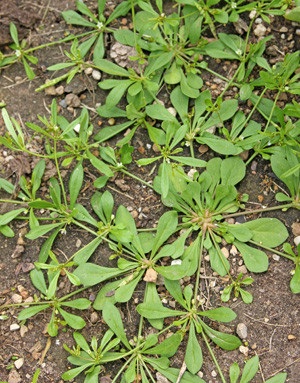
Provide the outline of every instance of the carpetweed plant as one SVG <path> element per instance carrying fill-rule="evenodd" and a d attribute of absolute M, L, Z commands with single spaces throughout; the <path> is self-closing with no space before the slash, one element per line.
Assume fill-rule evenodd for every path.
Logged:
<path fill-rule="evenodd" d="M 63 81 L 69 82 L 89 66 L 106 73 L 98 85 L 103 91 L 109 91 L 104 104 L 96 109 L 101 117 L 118 119 L 116 125 L 95 129 L 86 108 L 71 123 L 60 114 L 54 98 L 49 117 L 38 116 L 36 122 L 21 124 L 3 109 L 2 115 L 7 131 L 0 141 L 10 152 L 36 157 L 31 176 L 27 177 L 20 171 L 14 184 L 3 177 L 0 181 L 0 190 L 11 197 L 0 199 L 13 209 L 0 215 L 0 234 L 9 237 L 14 237 L 13 220 L 22 220 L 30 228 L 25 237 L 33 241 L 46 236 L 30 274 L 32 284 L 40 293 L 18 316 L 19 321 L 38 320 L 38 313 L 52 310 L 47 329 L 50 336 L 57 336 L 63 325 L 80 331 L 86 323 L 79 313 L 70 313 L 67 309 L 88 310 L 92 301 L 82 296 L 74 300 L 69 299 L 91 288 L 97 293 L 92 309 L 99 311 L 108 329 L 85 337 L 77 331 L 73 333 L 76 346 L 63 346 L 71 354 L 67 359 L 74 367 L 61 375 L 64 380 L 71 380 L 85 372 L 85 383 L 95 383 L 103 371 L 109 371 L 112 361 L 118 366 L 111 383 L 157 382 L 157 372 L 173 383 L 205 383 L 198 373 L 209 363 L 215 363 L 221 383 L 247 383 L 254 380 L 259 367 L 258 355 L 247 359 L 242 372 L 236 362 L 224 372 L 215 355 L 215 345 L 224 350 L 235 350 L 243 344 L 235 335 L 223 333 L 215 322 L 230 323 L 237 317 L 229 305 L 233 296 L 251 305 L 254 296 L 248 290 L 256 277 L 232 272 L 231 257 L 223 251 L 229 247 L 239 254 L 250 274 L 267 272 L 269 264 L 268 251 L 292 260 L 294 266 L 290 286 L 292 293 L 300 293 L 300 244 L 296 250 L 287 242 L 288 232 L 281 220 L 269 216 L 275 209 L 287 215 L 290 208 L 299 210 L 300 174 L 299 146 L 300 118 L 299 51 L 286 53 L 281 61 L 271 66 L 265 53 L 272 36 L 257 39 L 253 33 L 257 18 L 268 24 L 274 16 L 285 16 L 287 20 L 299 21 L 299 0 L 294 4 L 285 0 L 261 1 L 177 0 L 168 14 L 162 1 L 123 1 L 108 15 L 105 0 L 99 0 L 96 14 L 81 1 L 76 2 L 77 11 L 67 10 L 61 14 L 66 22 L 86 29 L 79 35 L 36 47 L 26 49 L 26 40 L 20 43 L 15 25 L 10 26 L 13 53 L 0 56 L 1 69 L 20 60 L 30 81 L 36 76 L 28 63 L 36 64 L 37 60 L 31 53 L 44 47 L 71 41 L 70 51 L 65 50 L 66 60 L 48 67 L 49 71 L 64 70 L 63 74 L 38 87 L 39 91 Z M 155 226 L 140 229 L 127 209 L 116 205 L 113 195 L 107 190 L 108 182 L 123 175 L 129 176 L 144 187 L 155 191 L 168 211 L 159 215 Z M 268 161 L 281 186 L 271 206 L 249 209 L 249 195 L 239 193 L 239 184 L 247 175 L 247 165 L 258 155 Z M 61 261 L 55 247 L 60 237 L 77 227 L 91 238 L 87 244 Z M 210 269 L 222 278 L 221 299 L 212 307 L 200 290 L 206 260 L 210 261 Z M 107 54 L 107 34 L 123 45 L 135 49 L 135 54 L 128 58 L 127 69 L 113 62 Z M 127 332 L 118 309 L 119 304 L 133 302 L 138 293 L 135 315 L 139 315 L 139 330 Z M 147 134 L 158 154 L 137 159 L 134 142 L 141 129 Z M 137 166 L 141 167 L 159 162 L 158 172 L 152 185 L 128 170 Z M 229 28 L 245 13 L 250 17 L 244 36 L 222 31 L 222 24 Z M 86 173 L 94 180 L 88 187 L 102 189 L 90 194 L 89 203 L 82 202 L 81 193 L 86 188 L 85 179 Z M 214 59 L 231 61 L 237 69 L 224 74 L 213 63 Z M 62 275 L 71 283 L 71 292 L 61 298 L 58 288 Z M 204 76 L 215 77 L 224 85 L 214 93 L 209 88 Z M 129 29 L 114 29 L 120 16 L 125 16 L 133 22 Z M 285 383 L 287 373 L 280 373 L 264 381 L 268 383 Z M 183 357 L 181 368 L 169 367 L 179 348 Z M 53 164 L 56 173 L 46 180 L 45 171 L 48 163 Z M 200 158 L 198 151 L 199 144 L 214 152 Z M 162 293 L 175 299 L 172 308 L 162 301 Z M 105 245 L 110 254 L 104 263 L 103 255 L 95 257 Z M 283 93 L 290 100 L 283 108 L 277 103 Z M 44 147 L 37 151 L 32 144 L 37 137 Z M 239 157 L 248 151 L 250 155 L 247 164 Z M 204 349 L 209 353 L 212 361 L 206 362 Z M 25 303 L 0 306 L 6 308 L 25 305 Z M 162 94 L 168 99 L 163 106 L 160 99 Z M 244 223 L 233 222 L 237 217 L 243 217 Z M 117 137 L 117 144 L 110 143 L 112 137 Z M 86 60 L 90 51 L 93 62 Z M 39 369 L 32 380 L 38 380 Z M 229 93 L 236 86 L 235 96 Z M 138 64 L 130 67 L 130 60 Z"/>

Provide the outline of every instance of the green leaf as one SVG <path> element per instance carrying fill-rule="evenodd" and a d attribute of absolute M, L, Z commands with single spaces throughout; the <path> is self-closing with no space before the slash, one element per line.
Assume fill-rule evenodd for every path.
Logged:
<path fill-rule="evenodd" d="M 81 249 L 77 251 L 74 255 L 74 262 L 79 265 L 87 262 L 90 257 L 102 242 L 102 238 L 101 237 L 97 237 L 92 241 Z"/>
<path fill-rule="evenodd" d="M 290 286 L 291 290 L 294 294 L 296 294 L 300 292 L 300 267 L 297 263 L 294 274 L 290 282 Z"/>
<path fill-rule="evenodd" d="M 51 299 L 55 297 L 55 294 L 57 287 L 58 280 L 60 275 L 60 271 L 58 270 L 59 271 L 55 271 L 55 273 L 51 280 L 51 281 L 47 290 L 47 299 Z"/>
<path fill-rule="evenodd" d="M 179 280 L 170 280 L 166 278 L 165 277 L 164 282 L 165 286 L 169 292 L 173 297 L 180 305 L 186 309 L 188 309 L 186 302 L 184 300 L 181 289 L 181 284 L 180 286 Z"/>
<path fill-rule="evenodd" d="M 281 373 L 267 380 L 265 383 L 283 383 L 285 382 L 287 377 L 287 373 Z"/>
<path fill-rule="evenodd" d="M 79 220 L 90 224 L 98 228 L 98 224 L 96 220 L 90 215 L 86 208 L 81 205 L 75 203 L 74 210 L 78 212 L 76 214 L 74 217 Z"/>
<path fill-rule="evenodd" d="M 47 294 L 47 287 L 45 281 L 44 276 L 42 271 L 35 268 L 36 269 L 31 270 L 30 273 L 30 277 L 32 282 L 35 287 L 45 295 Z"/>
<path fill-rule="evenodd" d="M 92 302 L 87 299 L 83 298 L 80 298 L 75 300 L 67 302 L 64 301 L 60 303 L 61 305 L 74 308 L 81 310 L 84 310 L 90 307 L 91 303 Z"/>
<path fill-rule="evenodd" d="M 207 317 L 211 319 L 225 323 L 233 321 L 236 317 L 236 315 L 232 309 L 225 307 L 218 307 L 220 308 L 213 309 L 198 313 L 199 315 Z"/>
<path fill-rule="evenodd" d="M 115 64 L 110 62 L 110 61 L 103 59 L 98 59 L 97 62 L 97 67 L 102 71 L 109 74 L 124 77 L 130 77 L 130 73 L 126 70 Z"/>
<path fill-rule="evenodd" d="M 79 277 L 82 284 L 86 286 L 93 286 L 108 279 L 110 279 L 119 275 L 122 274 L 122 270 L 121 272 L 118 268 L 109 268 L 96 265 L 92 263 L 87 263 L 79 265 L 79 266 L 74 272 L 75 275 Z"/>
<path fill-rule="evenodd" d="M 139 272 L 141 273 L 137 276 L 131 281 L 122 286 L 121 286 L 116 290 L 115 295 L 116 302 L 128 302 L 131 298 L 133 294 L 136 287 L 140 280 L 143 275 L 143 272 Z"/>
<path fill-rule="evenodd" d="M 25 211 L 26 211 L 26 208 L 20 208 L 22 209 L 13 210 L 4 214 L 5 215 L 0 215 L 0 226 L 3 226 L 7 224 L 17 217 L 17 216 L 21 214 Z"/>
<path fill-rule="evenodd" d="M 169 337 L 159 344 L 147 350 L 147 354 L 152 355 L 160 355 L 166 357 L 170 357 L 174 355 L 176 353 L 179 346 L 181 342 L 182 337 L 179 333 L 175 333 Z"/>
<path fill-rule="evenodd" d="M 31 180 L 32 184 L 32 194 L 33 198 L 35 198 L 36 192 L 39 188 L 41 183 L 41 180 L 45 170 L 45 159 L 41 159 L 35 166 L 33 171 L 32 174 Z"/>
<path fill-rule="evenodd" d="M 138 313 L 148 319 L 156 319 L 161 318 L 174 317 L 179 315 L 183 315 L 186 313 L 185 312 L 166 308 L 163 306 L 157 307 L 157 305 L 156 304 L 152 304 L 152 302 L 147 302 L 149 303 L 142 303 L 137 306 L 137 309 Z"/>
<path fill-rule="evenodd" d="M 27 238 L 33 240 L 44 235 L 50 231 L 51 230 L 58 227 L 59 226 L 61 226 L 61 223 L 54 223 L 56 224 L 51 224 L 43 225 L 36 227 L 30 230 L 30 232 L 26 235 L 24 236 Z"/>
<path fill-rule="evenodd" d="M 80 317 L 76 315 L 68 313 L 60 307 L 58 307 L 58 310 L 69 326 L 77 330 L 81 329 L 85 326 L 86 322 Z"/>
<path fill-rule="evenodd" d="M 164 75 L 164 79 L 165 83 L 172 85 L 177 84 L 181 81 L 181 72 L 178 68 L 175 61 L 174 61 L 170 68 L 167 70 L 166 71 Z"/>
<path fill-rule="evenodd" d="M 10 34 L 16 46 L 19 47 L 18 34 L 18 32 L 16 27 L 14 23 L 10 22 Z"/>
<path fill-rule="evenodd" d="M 120 43 L 124 45 L 135 46 L 135 36 L 133 32 L 129 30 L 121 29 L 114 31 L 114 36 L 116 40 Z"/>
<path fill-rule="evenodd" d="M 178 377 L 180 373 L 180 370 L 175 368 L 171 368 L 163 369 L 158 366 L 156 366 L 157 371 L 158 371 L 170 381 L 170 382 L 175 383 L 178 381 Z M 189 372 L 185 372 L 181 378 L 179 383 L 205 383 L 205 381 L 196 375 L 194 375 Z"/>
<path fill-rule="evenodd" d="M 83 26 L 95 28 L 95 24 L 91 22 L 90 22 L 81 16 L 76 12 L 72 10 L 62 11 L 62 15 L 66 22 L 70 24 Z"/>
<path fill-rule="evenodd" d="M 174 233 L 176 229 L 178 224 L 178 220 L 177 213 L 173 211 L 169 211 L 171 212 L 164 213 L 161 217 L 158 222 L 157 228 L 154 245 L 151 253 L 151 257 L 156 254 L 157 251 L 164 242 Z"/>
<path fill-rule="evenodd" d="M 300 23 L 300 6 L 298 6 L 291 10 L 287 10 L 284 16 L 286 19 Z"/>
<path fill-rule="evenodd" d="M 166 53 L 162 53 L 159 57 L 154 58 L 156 59 L 152 61 L 151 62 L 148 66 L 145 71 L 145 75 L 149 75 L 168 64 L 172 60 L 173 54 L 173 52 L 164 52 Z"/>
<path fill-rule="evenodd" d="M 201 167 L 199 168 L 205 167 L 207 163 L 206 161 L 195 158 L 190 157 L 174 156 L 169 156 L 170 159 L 177 161 L 182 164 L 185 165 L 193 167 Z"/>
<path fill-rule="evenodd" d="M 13 230 L 7 225 L 2 225 L 4 226 L 0 226 L 0 234 L 1 232 L 4 236 L 12 238 L 15 235 Z"/>
<path fill-rule="evenodd" d="M 132 349 L 127 339 L 119 311 L 114 305 L 109 302 L 106 302 L 103 309 L 103 318 L 107 324 L 110 328 L 122 342 L 128 349 Z"/>
<path fill-rule="evenodd" d="M 34 72 L 29 65 L 25 58 L 23 56 L 22 60 L 26 74 L 29 80 L 33 80 L 35 78 L 35 74 Z"/>
<path fill-rule="evenodd" d="M 234 243 L 238 250 L 240 251 L 247 269 L 252 272 L 260 273 L 266 271 L 268 268 L 268 258 L 266 254 L 262 251 L 249 246 L 243 243 L 236 240 Z"/>
<path fill-rule="evenodd" d="M 62 375 L 62 379 L 67 380 L 71 380 L 73 379 L 83 371 L 89 367 L 94 365 L 94 362 L 90 362 L 83 365 L 84 366 L 77 367 L 66 372 Z"/>
<path fill-rule="evenodd" d="M 69 208 L 72 210 L 75 204 L 81 188 L 82 186 L 84 174 L 83 169 L 81 163 L 78 163 L 72 172 L 69 182 L 70 200 Z"/>
<path fill-rule="evenodd" d="M 43 244 L 39 255 L 38 262 L 42 263 L 46 263 L 47 260 L 49 255 L 49 252 L 52 247 L 54 241 L 61 229 L 62 229 L 63 225 L 60 225 L 57 229 L 52 232 L 51 234 Z"/>
<path fill-rule="evenodd" d="M 249 360 L 247 362 L 244 367 L 240 383 L 248 383 L 255 376 L 257 371 L 258 371 L 259 365 L 259 358 L 257 355 L 255 356 Z"/>
<path fill-rule="evenodd" d="M 218 331 L 214 330 L 208 326 L 202 321 L 200 320 L 201 325 L 206 334 L 207 334 L 212 341 L 220 347 L 226 350 L 233 350 L 237 348 L 241 345 L 241 341 L 235 336 L 229 334 L 225 334 Z"/>
<path fill-rule="evenodd" d="M 240 373 L 240 369 L 237 363 L 233 363 L 230 368 L 229 374 L 230 376 L 230 383 L 237 383 L 237 381 L 239 377 Z"/>
<path fill-rule="evenodd" d="M 115 174 L 113 172 L 108 165 L 107 165 L 102 161 L 100 160 L 91 153 L 87 151 L 87 155 L 89 159 L 93 166 L 97 169 L 102 173 L 109 177 L 111 177 Z"/>
<path fill-rule="evenodd" d="M 33 306 L 29 307 L 21 311 L 19 315 L 18 316 L 18 320 L 22 321 L 27 319 L 33 316 L 39 312 L 46 309 L 51 306 L 48 304 L 43 304 L 45 305 L 41 305 Z"/>
<path fill-rule="evenodd" d="M 185 361 L 187 368 L 191 373 L 195 375 L 201 369 L 203 361 L 202 351 L 195 332 L 195 327 L 193 321 L 191 321 L 189 332 L 188 342 L 187 345 L 185 355 Z"/>
<path fill-rule="evenodd" d="M 221 166 L 221 174 L 222 184 L 229 185 L 235 185 L 239 182 L 245 177 L 246 169 L 245 163 L 244 163 L 240 157 L 230 157 L 223 160 Z"/>
<path fill-rule="evenodd" d="M 271 247 L 276 247 L 285 241 L 288 237 L 288 232 L 286 228 L 282 222 L 275 218 L 261 218 L 257 219 L 241 224 L 247 228 L 251 231 L 253 235 L 252 240 L 264 246 Z"/>

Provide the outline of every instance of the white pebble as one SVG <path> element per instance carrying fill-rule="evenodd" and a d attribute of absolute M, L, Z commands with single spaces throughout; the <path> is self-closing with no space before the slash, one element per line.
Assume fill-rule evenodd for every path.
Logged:
<path fill-rule="evenodd" d="M 14 364 L 16 368 L 16 369 L 20 369 L 23 365 L 24 363 L 24 359 L 22 358 L 18 359 L 14 362 Z"/>
<path fill-rule="evenodd" d="M 171 265 L 181 265 L 182 263 L 183 262 L 179 259 L 175 259 L 177 260 L 173 260 L 171 263 Z"/>
<path fill-rule="evenodd" d="M 294 241 L 294 242 L 297 247 L 300 243 L 300 235 L 296 237 L 295 236 Z"/>
<path fill-rule="evenodd" d="M 168 112 L 174 116 L 175 117 L 177 113 L 176 109 L 172 107 L 168 107 L 170 108 L 167 108 Z"/>
<path fill-rule="evenodd" d="M 92 75 L 93 79 L 94 79 L 98 81 L 101 79 L 101 73 L 99 71 L 95 70 L 93 70 Z"/>
<path fill-rule="evenodd" d="M 80 128 L 80 124 L 78 124 L 74 126 L 73 130 L 78 133 L 79 133 Z"/>
<path fill-rule="evenodd" d="M 272 257 L 275 261 L 279 261 L 280 260 L 280 256 L 276 254 L 273 254 Z"/>
<path fill-rule="evenodd" d="M 86 75 L 89 75 L 93 73 L 93 68 L 89 67 L 90 68 L 86 68 L 84 72 Z"/>
<path fill-rule="evenodd" d="M 213 370 L 211 373 L 212 377 L 216 377 L 217 376 L 217 372 Z"/>
<path fill-rule="evenodd" d="M 254 29 L 254 33 L 257 37 L 261 37 L 265 36 L 266 30 L 267 30 L 265 26 L 262 24 L 258 24 L 256 28 Z"/>
<path fill-rule="evenodd" d="M 13 323 L 15 324 L 10 325 L 10 331 L 15 331 L 20 329 L 20 327 L 17 323 Z"/>

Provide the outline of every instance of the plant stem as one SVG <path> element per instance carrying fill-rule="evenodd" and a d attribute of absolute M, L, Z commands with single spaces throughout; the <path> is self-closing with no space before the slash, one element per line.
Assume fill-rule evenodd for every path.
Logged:
<path fill-rule="evenodd" d="M 152 185 L 138 177 L 134 175 L 123 169 L 120 169 L 121 172 L 140 182 L 144 184 L 152 189 L 154 189 L 154 187 Z"/>
<path fill-rule="evenodd" d="M 83 287 L 63 297 L 57 300 L 60 302 L 62 302 L 71 297 L 74 295 L 75 295 L 91 287 L 89 286 L 85 287 Z"/>
<path fill-rule="evenodd" d="M 202 336 L 204 340 L 212 358 L 219 373 L 222 381 L 224 383 L 226 383 L 226 381 L 221 369 L 219 365 L 211 347 L 203 330 L 202 332 Z"/>
<path fill-rule="evenodd" d="M 273 207 L 260 209 L 254 210 L 244 211 L 230 214 L 226 215 L 223 216 L 223 219 L 239 216 L 247 214 L 254 214 L 271 211 L 282 209 L 287 209 L 293 207 L 294 207 L 294 203 L 288 203 L 290 204 L 286 204 Z"/>
<path fill-rule="evenodd" d="M 45 44 L 35 47 L 29 49 L 23 52 L 26 54 L 30 53 L 39 49 L 45 48 L 51 46 L 58 44 L 59 44 L 73 40 L 76 38 L 83 37 L 90 34 L 94 33 L 96 31 L 91 31 L 75 36 L 69 36 L 64 39 L 49 43 Z"/>
<path fill-rule="evenodd" d="M 264 249 L 279 255 L 284 257 L 295 262 L 296 257 L 294 257 L 288 254 L 284 253 L 281 252 L 269 247 L 264 245 L 260 243 L 258 243 L 252 240 L 249 240 L 248 242 Z"/>
<path fill-rule="evenodd" d="M 0 202 L 7 203 L 20 204 L 24 204 L 28 202 L 24 201 L 10 200 L 8 200 L 4 199 L 0 199 Z"/>
<path fill-rule="evenodd" d="M 54 157 L 57 170 L 58 175 L 60 182 L 62 190 L 64 201 L 66 209 L 68 208 L 68 206 L 66 196 L 64 185 L 62 179 L 59 168 L 59 166 L 56 153 L 57 149 L 56 151 L 57 140 L 55 138 L 54 140 Z"/>
<path fill-rule="evenodd" d="M 204 238 L 205 234 L 202 234 L 200 248 L 199 256 L 198 267 L 197 271 L 195 287 L 194 296 L 195 305 L 197 306 L 197 298 L 199 285 L 200 279 L 200 270 L 202 261 L 202 257 L 204 242 Z"/>

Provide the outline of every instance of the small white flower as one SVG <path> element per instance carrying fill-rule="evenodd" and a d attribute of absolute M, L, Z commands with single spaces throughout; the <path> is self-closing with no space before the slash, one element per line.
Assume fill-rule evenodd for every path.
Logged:
<path fill-rule="evenodd" d="M 165 13 L 163 13 L 159 16 L 162 18 L 166 17 L 165 16 Z"/>
<path fill-rule="evenodd" d="M 122 162 L 118 163 L 117 164 L 117 168 L 122 168 L 123 166 Z"/>
<path fill-rule="evenodd" d="M 170 163 L 170 159 L 168 158 L 167 157 L 166 161 L 169 165 Z"/>
<path fill-rule="evenodd" d="M 241 56 L 243 52 L 241 51 L 243 50 L 239 49 L 238 50 L 237 49 L 235 53 L 240 56 Z"/>
<path fill-rule="evenodd" d="M 80 128 L 80 124 L 78 124 L 74 126 L 73 130 L 78 133 L 79 133 Z"/>
<path fill-rule="evenodd" d="M 20 50 L 16 50 L 15 53 L 17 57 L 20 57 L 21 55 L 21 51 Z"/>
<path fill-rule="evenodd" d="M 190 147 L 190 143 L 191 142 L 187 141 L 185 142 L 185 146 Z"/>
<path fill-rule="evenodd" d="M 103 24 L 102 22 L 98 22 L 97 24 L 97 28 L 100 29 L 102 29 L 104 25 Z"/>
<path fill-rule="evenodd" d="M 267 144 L 269 146 L 271 146 L 272 144 L 269 140 Z"/>
<path fill-rule="evenodd" d="M 64 228 L 65 229 L 61 229 L 60 233 L 61 231 L 61 234 L 65 235 L 63 234 L 66 234 L 66 229 Z"/>
<path fill-rule="evenodd" d="M 232 2 L 231 5 L 232 10 L 233 9 L 237 7 L 237 6 L 236 2 Z"/>
<path fill-rule="evenodd" d="M 59 129 L 59 127 L 57 126 L 55 126 L 53 127 L 54 131 L 58 131 Z"/>
<path fill-rule="evenodd" d="M 115 215 L 112 214 L 111 216 L 111 220 L 114 220 L 115 216 Z"/>

